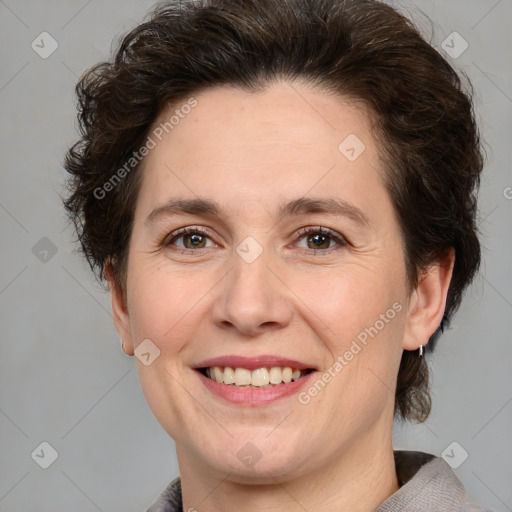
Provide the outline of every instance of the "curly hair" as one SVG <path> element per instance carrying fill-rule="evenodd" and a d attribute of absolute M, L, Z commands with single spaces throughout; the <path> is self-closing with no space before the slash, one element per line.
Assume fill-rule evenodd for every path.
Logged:
<path fill-rule="evenodd" d="M 64 166 L 69 173 L 64 207 L 75 228 L 82 251 L 99 281 L 105 283 L 107 261 L 121 290 L 126 280 L 126 264 L 140 179 L 136 157 L 158 115 L 171 105 L 178 105 L 200 91 L 213 86 L 228 85 L 255 92 L 278 80 L 299 80 L 324 91 L 363 103 L 371 114 L 381 157 L 385 165 L 385 182 L 401 228 L 409 289 L 417 287 L 421 273 L 451 248 L 455 249 L 455 262 L 443 319 L 427 346 L 429 352 L 459 306 L 464 291 L 479 268 L 481 255 L 476 222 L 476 200 L 483 160 L 479 134 L 475 119 L 470 81 L 465 88 L 457 72 L 423 37 L 411 21 L 390 6 L 375 0 L 192 0 L 161 2 L 144 21 L 121 39 L 111 61 L 97 64 L 83 75 L 76 87 L 80 138 L 66 154 Z M 395 418 L 423 422 L 431 412 L 427 359 L 418 357 L 417 351 L 403 351 L 397 380 Z"/>

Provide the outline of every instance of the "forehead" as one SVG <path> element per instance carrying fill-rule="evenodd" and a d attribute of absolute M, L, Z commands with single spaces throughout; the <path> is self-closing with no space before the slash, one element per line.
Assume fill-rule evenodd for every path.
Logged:
<path fill-rule="evenodd" d="M 165 202 L 171 197 L 209 196 L 225 205 L 258 205 L 258 209 L 277 200 L 280 204 L 288 197 L 302 197 L 308 194 L 340 194 L 346 198 L 359 196 L 364 188 L 371 195 L 383 187 L 381 181 L 381 166 L 368 115 L 360 106 L 349 100 L 297 84 L 278 83 L 260 92 L 254 93 L 230 87 L 219 87 L 205 90 L 162 111 L 149 133 L 156 145 L 144 159 L 141 170 L 143 177 L 137 209 L 146 214 L 155 204 Z"/>

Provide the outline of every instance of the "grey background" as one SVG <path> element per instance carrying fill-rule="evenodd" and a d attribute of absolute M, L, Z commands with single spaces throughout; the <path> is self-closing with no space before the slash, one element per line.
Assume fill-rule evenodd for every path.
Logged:
<path fill-rule="evenodd" d="M 160 427 L 145 402 L 137 378 L 134 359 L 124 355 L 111 319 L 109 298 L 95 282 L 85 263 L 73 252 L 72 233 L 66 222 L 59 198 L 65 173 L 61 165 L 66 148 L 76 139 L 74 86 L 81 72 L 109 55 L 113 37 L 133 27 L 154 3 L 146 0 L 67 0 L 0 0 L 0 110 L 1 171 L 0 204 L 1 245 L 0 252 L 0 510 L 8 512 L 49 511 L 142 511 L 178 473 L 173 442 Z M 433 359 L 434 408 L 430 419 L 421 426 L 397 426 L 394 437 L 396 448 L 419 449 L 440 455 L 454 440 L 461 445 L 449 454 L 456 460 L 466 450 L 470 456 L 454 471 L 464 483 L 471 499 L 501 511 L 512 510 L 512 443 L 510 436 L 512 421 L 512 279 L 511 250 L 512 188 L 510 157 L 512 90 L 510 61 L 512 6 L 511 0 L 397 1 L 430 33 L 434 21 L 436 47 L 455 30 L 470 44 L 467 50 L 451 62 L 468 73 L 477 91 L 477 110 L 488 153 L 480 198 L 480 222 L 485 257 L 482 271 L 467 295 L 450 331 L 446 332 Z M 44 60 L 30 46 L 42 31 L 49 32 L 60 46 L 51 56 Z M 45 440 L 58 451 L 58 459 L 47 469 L 40 468 L 30 455 Z"/>

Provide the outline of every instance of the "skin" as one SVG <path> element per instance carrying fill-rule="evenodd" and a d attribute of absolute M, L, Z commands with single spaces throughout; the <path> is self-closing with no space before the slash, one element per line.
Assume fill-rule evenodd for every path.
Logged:
<path fill-rule="evenodd" d="M 126 282 L 121 290 L 108 268 L 114 321 L 129 356 L 143 340 L 149 339 L 160 349 L 160 356 L 147 367 L 137 359 L 140 383 L 149 405 L 163 428 L 175 441 L 183 488 L 184 510 L 309 511 L 372 511 L 398 489 L 391 443 L 395 385 L 402 351 L 424 347 L 442 319 L 453 263 L 453 252 L 432 266 L 409 295 L 400 228 L 382 180 L 383 170 L 368 114 L 354 103 L 298 83 L 279 82 L 256 94 L 227 87 L 210 88 L 194 96 L 198 104 L 149 153 L 141 165 L 142 179 L 129 251 Z M 344 354 L 358 334 L 371 326 L 397 302 L 403 307 L 306 406 L 295 395 L 264 406 L 235 405 L 209 393 L 192 367 L 204 359 L 220 356 L 272 354 L 298 360 L 324 371 L 333 366 L 336 357 Z M 358 207 L 368 219 L 367 227 L 344 216 L 314 213 L 278 218 L 279 205 L 300 198 L 338 197 Z M 192 199 L 200 197 L 217 201 L 223 209 L 221 215 L 172 215 L 147 226 L 144 221 L 152 210 L 172 198 Z M 309 226 L 329 228 L 349 240 L 345 246 L 330 238 L 318 249 L 310 235 L 296 236 L 298 229 Z M 340 142 L 353 133 L 367 146 L 364 152 L 352 163 L 338 149 Z M 264 249 L 261 255 L 249 265 L 235 249 L 249 235 Z M 168 236 L 183 226 L 203 226 L 209 233 L 197 248 L 189 237 L 173 238 Z M 256 446 L 262 458 L 250 468 L 244 465 L 236 453 L 249 442 Z M 172 115 L 175 106 L 162 113 L 155 126 Z"/>

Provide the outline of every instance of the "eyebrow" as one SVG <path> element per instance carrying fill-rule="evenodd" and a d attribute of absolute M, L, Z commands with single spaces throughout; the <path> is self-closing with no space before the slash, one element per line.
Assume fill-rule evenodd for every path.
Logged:
<path fill-rule="evenodd" d="M 307 198 L 303 197 L 289 202 L 282 206 L 279 211 L 279 218 L 316 213 L 338 216 L 344 216 L 364 226 L 369 226 L 369 221 L 366 215 L 358 208 L 354 205 L 342 199 L 329 197 L 327 198 Z M 221 216 L 222 209 L 216 201 L 200 198 L 195 199 L 171 199 L 168 202 L 153 209 L 146 219 L 144 224 L 149 225 L 162 218 L 175 215 L 194 215 Z"/>

